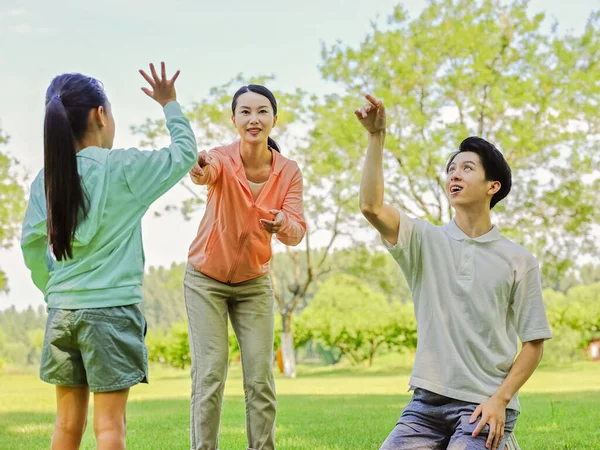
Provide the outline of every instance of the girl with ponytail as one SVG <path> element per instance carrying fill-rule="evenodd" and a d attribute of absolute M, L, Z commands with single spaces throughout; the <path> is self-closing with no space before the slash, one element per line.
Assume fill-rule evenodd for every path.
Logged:
<path fill-rule="evenodd" d="M 266 87 L 248 84 L 235 93 L 232 103 L 232 120 L 241 138 L 228 145 L 201 152 L 190 174 L 194 184 L 209 186 L 206 209 L 196 237 L 191 244 L 184 281 L 192 364 L 191 431 L 191 449 L 217 450 L 222 398 L 228 363 L 228 316 L 231 321 L 241 349 L 247 417 L 248 449 L 274 450 L 276 403 L 272 370 L 274 330 L 274 299 L 268 275 L 272 235 L 286 245 L 298 245 L 306 232 L 302 198 L 303 188 L 302 175 L 297 164 L 281 154 L 279 146 L 269 135 L 277 120 L 277 104 L 274 96 Z"/>
<path fill-rule="evenodd" d="M 160 76 L 150 64 L 150 74 L 140 71 L 151 87 L 142 90 L 162 106 L 171 138 L 171 146 L 155 151 L 132 149 L 112 150 L 115 128 L 111 107 L 101 83 L 93 78 L 79 74 L 64 74 L 53 79 L 47 91 L 44 130 L 44 167 L 32 183 L 30 198 L 23 227 L 21 245 L 26 265 L 31 271 L 34 283 L 44 293 L 48 314 L 40 372 L 41 379 L 56 386 L 57 416 L 52 441 L 52 450 L 78 449 L 86 426 L 90 391 L 94 393 L 94 428 L 98 449 L 125 450 L 125 410 L 130 387 L 147 380 L 147 351 L 144 343 L 146 321 L 138 305 L 143 301 L 141 288 L 144 268 L 141 228 L 141 219 L 152 203 L 186 175 L 197 160 L 195 136 L 176 99 L 174 84 L 179 72 L 168 80 L 163 62 Z"/>

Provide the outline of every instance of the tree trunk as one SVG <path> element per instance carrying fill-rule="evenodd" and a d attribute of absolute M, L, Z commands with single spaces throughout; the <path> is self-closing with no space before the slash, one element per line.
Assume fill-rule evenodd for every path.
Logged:
<path fill-rule="evenodd" d="M 282 314 L 282 321 L 283 325 L 281 335 L 281 345 L 284 368 L 284 376 L 287 378 L 296 378 L 296 362 L 295 358 L 293 334 L 291 328 L 291 312 L 286 314 Z"/>
<path fill-rule="evenodd" d="M 371 348 L 369 354 L 368 363 L 368 367 L 372 367 L 373 359 L 378 347 L 378 345 L 374 342 L 371 343 Z"/>

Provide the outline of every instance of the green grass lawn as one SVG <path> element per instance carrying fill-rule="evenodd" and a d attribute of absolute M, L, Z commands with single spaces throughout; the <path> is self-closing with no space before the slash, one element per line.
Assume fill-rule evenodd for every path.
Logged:
<path fill-rule="evenodd" d="M 339 369 L 302 367 L 296 380 L 277 378 L 278 403 L 277 446 L 283 450 L 360 450 L 377 449 L 392 428 L 403 407 L 410 398 L 407 392 L 408 370 L 404 368 Z M 523 450 L 600 450 L 600 363 L 582 363 L 566 368 L 543 368 L 537 372 L 522 391 L 521 400 L 523 411 L 518 421 L 516 434 Z M 150 373 L 151 384 L 132 388 L 128 410 L 128 449 L 188 449 L 190 372 L 153 366 Z M 41 382 L 35 374 L 0 374 L 0 450 L 48 449 L 54 421 L 54 387 Z M 230 370 L 221 426 L 221 450 L 246 449 L 244 407 L 240 368 L 235 366 Z M 88 427 L 82 448 L 95 449 L 92 428 Z"/>

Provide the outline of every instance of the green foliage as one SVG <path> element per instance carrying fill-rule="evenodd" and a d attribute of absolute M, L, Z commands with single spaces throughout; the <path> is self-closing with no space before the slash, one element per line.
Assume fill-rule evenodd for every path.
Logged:
<path fill-rule="evenodd" d="M 361 93 L 372 92 L 388 106 L 388 129 L 386 147 L 396 163 L 386 169 L 387 199 L 417 216 L 440 224 L 453 216 L 445 194 L 443 169 L 446 158 L 468 135 L 479 135 L 493 142 L 503 151 L 513 170 L 513 190 L 510 196 L 496 207 L 498 222 L 504 232 L 533 250 L 541 259 L 546 279 L 561 280 L 571 267 L 576 256 L 598 253 L 597 241 L 591 238 L 593 224 L 598 222 L 597 193 L 600 187 L 597 169 L 600 163 L 597 145 L 600 129 L 597 107 L 600 96 L 600 65 L 596 56 L 600 47 L 600 13 L 592 13 L 583 35 L 559 34 L 556 26 L 546 33 L 544 14 L 530 15 L 528 1 L 431 0 L 417 18 L 410 19 L 401 3 L 395 8 L 386 27 L 373 26 L 371 33 L 354 49 L 339 42 L 330 47 L 323 46 L 321 72 L 325 79 L 337 83 L 344 91 L 342 95 L 328 97 L 314 107 L 316 120 L 311 148 L 323 179 L 355 179 L 366 138 L 352 114 L 353 109 L 362 104 Z"/>
<path fill-rule="evenodd" d="M 291 324 L 297 356 L 302 360 L 320 360 L 334 365 L 343 356 L 355 363 L 371 360 L 379 353 L 408 351 L 416 348 L 416 324 L 409 290 L 395 262 L 384 251 L 372 251 L 366 246 L 358 246 L 333 251 L 321 281 L 316 283 L 299 306 L 301 313 Z M 190 362 L 186 327 L 179 328 L 180 334 L 171 329 L 165 337 L 165 333 L 174 323 L 186 321 L 186 314 L 183 305 L 182 283 L 184 264 L 163 268 L 151 268 L 146 277 L 146 314 L 150 325 L 147 339 L 151 360 L 184 367 Z M 544 363 L 563 363 L 584 358 L 582 350 L 592 338 L 599 335 L 600 321 L 598 283 L 591 285 L 578 285 L 565 293 L 548 289 L 543 292 L 554 337 L 545 346 Z M 280 285 L 286 287 L 291 296 L 294 289 L 294 265 L 289 253 L 276 253 L 275 274 Z M 230 362 L 239 359 L 239 347 L 233 331 L 229 325 L 229 348 Z M 282 315 L 275 312 L 275 351 L 280 345 L 282 326 Z M 148 294 L 150 286 L 154 286 L 154 297 Z M 588 266 L 587 273 L 593 274 L 592 266 Z M 582 271 L 575 278 L 583 278 Z"/>
<path fill-rule="evenodd" d="M 313 332 L 311 328 L 308 324 L 301 320 L 295 319 L 292 326 L 294 348 L 298 349 L 306 345 L 313 337 Z M 282 318 L 280 314 L 275 313 L 274 322 L 274 350 L 277 350 L 281 345 L 281 332 L 283 331 Z"/>
<path fill-rule="evenodd" d="M 148 349 L 148 355 L 149 361 L 168 364 L 174 367 L 184 369 L 191 364 L 191 358 L 188 337 L 188 330 L 186 322 L 177 322 L 172 324 L 166 333 L 160 330 L 148 331 L 146 338 L 146 345 Z"/>
<path fill-rule="evenodd" d="M 166 358 L 170 365 L 175 366 L 173 367 L 184 369 L 191 364 L 191 358 L 188 337 L 188 329 L 187 324 L 183 322 L 179 322 L 172 325 L 167 334 L 167 349 Z"/>
<path fill-rule="evenodd" d="M 15 167 L 19 164 L 17 160 L 7 155 L 3 150 L 3 146 L 8 143 L 8 137 L 0 129 L 0 248 L 6 249 L 11 247 L 20 230 L 20 226 L 23 220 L 26 205 L 24 189 L 22 185 L 23 180 L 15 174 Z M 0 270 L 0 292 L 4 291 L 8 291 L 8 281 L 4 272 Z"/>
<path fill-rule="evenodd" d="M 42 351 L 45 334 L 45 328 L 38 328 L 32 329 L 27 331 L 27 335 L 29 344 L 34 348 L 39 349 L 37 350 Z"/>
<path fill-rule="evenodd" d="M 412 303 L 407 304 L 393 304 L 391 308 L 391 319 L 385 330 L 386 332 L 386 345 L 391 349 L 399 352 L 403 352 L 409 350 L 415 350 L 417 345 L 417 324 Z"/>
<path fill-rule="evenodd" d="M 148 323 L 150 329 L 159 328 L 164 330 L 170 327 L 173 323 L 182 321 L 186 319 L 186 313 L 184 297 L 183 282 L 186 264 L 184 263 L 177 264 L 173 263 L 169 268 L 161 267 L 150 267 L 145 275 L 144 282 L 142 287 L 145 301 L 142 305 L 143 311 Z"/>
<path fill-rule="evenodd" d="M 589 285 L 580 285 L 571 289 L 565 294 L 559 293 L 549 290 L 544 291 L 549 321 L 553 332 L 553 339 L 545 344 L 544 360 L 550 362 L 566 362 L 584 358 L 583 349 L 595 338 L 600 338 L 600 282 Z"/>
<path fill-rule="evenodd" d="M 274 281 L 273 288 L 282 302 L 278 304 L 278 312 L 285 314 L 286 310 L 280 305 L 289 305 L 293 302 L 295 295 L 301 291 L 303 281 L 302 276 L 308 272 L 308 261 L 305 250 L 295 250 L 280 252 L 274 252 L 270 264 L 271 275 Z M 297 310 L 303 309 L 310 301 L 316 289 L 316 285 L 313 282 L 308 288 L 306 294 L 298 301 Z M 310 252 L 313 258 L 318 260 L 324 257 L 323 252 L 314 250 Z M 277 318 L 275 328 L 279 331 L 283 331 L 281 317 Z"/>
<path fill-rule="evenodd" d="M 360 279 L 377 291 L 383 293 L 390 302 L 412 303 L 410 290 L 400 268 L 387 251 L 373 250 L 371 245 L 358 244 L 352 247 L 337 250 L 332 253 L 328 266 L 329 274 L 346 274 Z"/>
<path fill-rule="evenodd" d="M 148 355 L 149 361 L 163 363 L 178 368 L 184 369 L 191 365 L 192 359 L 188 337 L 188 327 L 186 322 L 177 322 L 172 324 L 167 331 L 159 330 L 149 330 L 146 337 L 146 345 L 148 349 Z M 237 340 L 230 323 L 228 326 L 229 357 L 230 362 L 239 359 L 240 351 Z"/>
<path fill-rule="evenodd" d="M 44 307 L 40 306 L 37 310 L 30 307 L 22 311 L 19 311 L 13 306 L 4 310 L 0 311 L 0 358 L 4 359 L 6 363 L 18 365 L 31 365 L 39 363 L 40 359 L 47 316 Z"/>
<path fill-rule="evenodd" d="M 600 283 L 596 283 L 588 286 L 577 286 L 571 289 L 567 292 L 565 304 L 558 307 L 556 312 L 557 316 L 553 315 L 559 324 L 567 326 L 583 333 L 583 340 L 582 345 L 586 345 L 590 342 L 592 338 L 600 338 Z"/>
<path fill-rule="evenodd" d="M 340 274 L 331 277 L 323 283 L 310 304 L 299 317 L 296 322 L 310 328 L 314 339 L 326 346 L 336 348 L 355 365 L 366 360 L 371 365 L 376 353 L 386 347 L 401 349 L 415 348 L 416 324 L 409 319 L 397 318 L 396 314 L 414 313 L 399 305 L 390 306 L 384 295 L 374 291 L 358 279 L 352 276 Z"/>
<path fill-rule="evenodd" d="M 156 362 L 164 364 L 168 364 L 167 355 L 167 347 L 166 332 L 162 330 L 149 328 L 144 341 L 148 351 L 148 360 L 151 362 Z"/>
<path fill-rule="evenodd" d="M 583 335 L 581 331 L 573 329 L 568 326 L 559 323 L 552 326 L 552 339 L 544 343 L 544 352 L 542 362 L 545 365 L 563 365 L 584 359 L 584 353 L 581 346 L 583 339 Z"/>
<path fill-rule="evenodd" d="M 241 359 L 241 353 L 238 341 L 236 336 L 234 332 L 230 321 L 228 321 L 228 333 L 229 355 L 229 362 L 235 361 Z"/>
<path fill-rule="evenodd" d="M 31 348 L 25 342 L 11 341 L 6 343 L 1 350 L 1 357 L 7 361 L 17 366 L 26 366 L 29 362 L 28 356 L 31 350 Z"/>
<path fill-rule="evenodd" d="M 600 264 L 595 264 L 589 263 L 582 266 L 579 272 L 579 274 L 582 284 L 587 285 L 596 283 L 600 282 Z"/>
<path fill-rule="evenodd" d="M 45 328 L 35 328 L 27 331 L 27 343 L 28 347 L 27 360 L 27 364 L 31 365 L 40 363 L 41 359 L 41 355 L 45 336 Z"/>

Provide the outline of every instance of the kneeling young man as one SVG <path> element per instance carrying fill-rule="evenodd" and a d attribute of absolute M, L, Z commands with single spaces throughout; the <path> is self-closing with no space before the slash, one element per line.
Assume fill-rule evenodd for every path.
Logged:
<path fill-rule="evenodd" d="M 383 154 L 386 123 L 383 103 L 368 95 L 369 104 L 354 113 L 369 133 L 369 141 L 360 190 L 360 208 L 365 217 L 380 233 L 384 243 L 401 268 L 412 293 L 417 321 L 418 343 L 410 384 L 414 393 L 393 430 L 383 444 L 380 450 L 451 450 L 504 449 L 506 439 L 513 430 L 520 410 L 517 393 L 534 371 L 542 357 L 544 340 L 552 338 L 543 302 L 539 266 L 534 256 L 523 247 L 505 238 L 491 221 L 490 210 L 511 190 L 511 171 L 502 154 L 490 143 L 479 137 L 469 137 L 461 143 L 458 151 L 452 154 L 446 167 L 446 190 L 456 217 L 444 226 L 436 226 L 427 221 L 409 217 L 404 211 L 384 203 Z M 518 355 L 518 339 L 523 343 Z"/>

